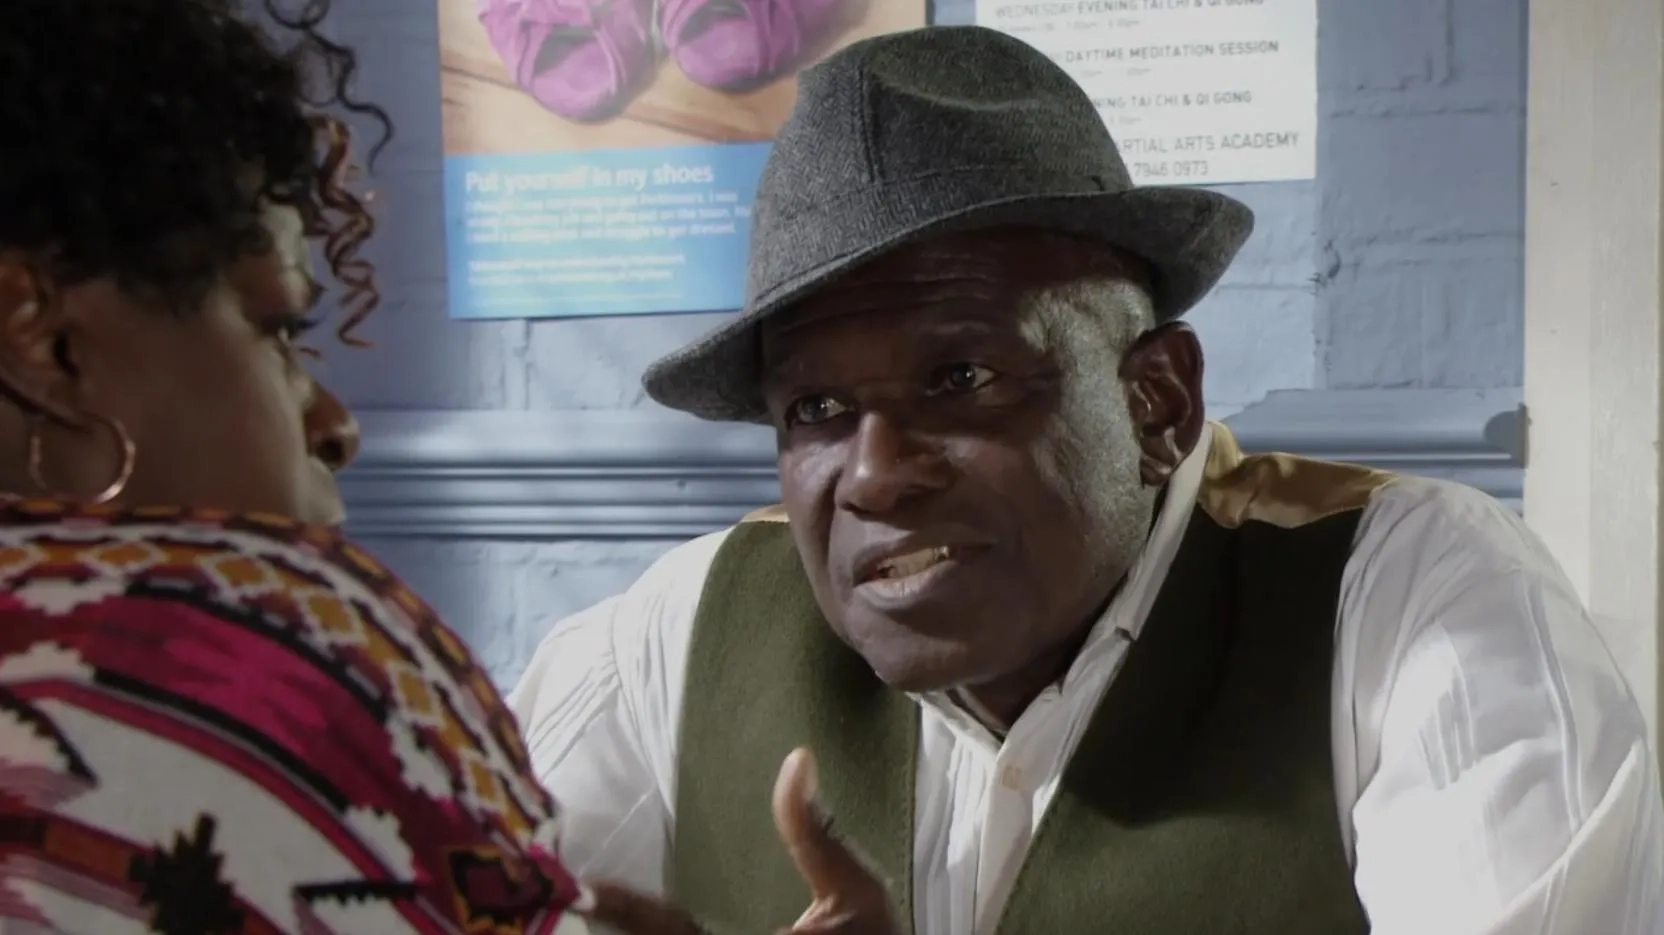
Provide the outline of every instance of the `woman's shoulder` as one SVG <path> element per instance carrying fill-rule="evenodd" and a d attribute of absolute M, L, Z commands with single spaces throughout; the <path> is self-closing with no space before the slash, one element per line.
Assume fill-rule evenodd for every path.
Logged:
<path fill-rule="evenodd" d="M 416 632 L 440 651 L 446 662 L 470 667 L 472 659 L 416 593 L 370 554 L 332 528 L 304 524 L 276 515 L 167 507 L 118 509 L 6 498 L 0 500 L 0 581 L 8 592 L 39 590 L 42 585 L 85 589 L 90 597 L 117 587 L 159 600 L 174 598 L 201 603 L 205 608 L 256 603 L 269 615 L 294 617 L 297 623 L 328 630 L 340 624 L 341 615 L 372 618 L 376 623 Z"/>
<path fill-rule="evenodd" d="M 71 504 L 53 500 L 0 497 L 0 545 L 21 550 L 0 566 L 0 574 L 15 574 L 14 563 L 36 556 L 77 559 L 99 573 L 115 576 L 143 575 L 156 567 L 198 564 L 217 568 L 233 554 L 292 567 L 299 573 L 323 574 L 334 580 L 344 576 L 392 600 L 427 614 L 426 606 L 377 560 L 332 528 L 305 524 L 277 515 L 172 507 L 120 508 Z M 220 582 L 237 591 L 247 588 L 246 581 Z"/>
<path fill-rule="evenodd" d="M 412 898 L 433 910 L 536 915 L 562 903 L 571 882 L 553 859 L 554 806 L 532 777 L 515 723 L 486 675 L 444 623 L 390 571 L 336 532 L 275 517 L 169 509 L 115 510 L 11 499 L 0 503 L 0 730 L 34 725 L 41 769 L 59 777 L 52 801 L 39 804 L 68 830 L 95 830 L 119 847 L 177 838 L 269 881 L 223 880 L 243 911 L 279 911 L 247 902 L 271 886 L 312 904 L 311 912 L 402 913 Z M 510 881 L 543 881 L 528 890 Z"/>
<path fill-rule="evenodd" d="M 425 677 L 457 682 L 477 707 L 496 707 L 498 694 L 465 646 L 426 603 L 394 573 L 335 529 L 303 524 L 281 516 L 166 507 L 126 509 L 78 506 L 50 500 L 0 500 L 0 588 L 13 600 L 50 609 L 118 595 L 179 606 L 206 615 L 260 623 L 264 630 L 307 642 L 355 668 L 414 669 Z"/>

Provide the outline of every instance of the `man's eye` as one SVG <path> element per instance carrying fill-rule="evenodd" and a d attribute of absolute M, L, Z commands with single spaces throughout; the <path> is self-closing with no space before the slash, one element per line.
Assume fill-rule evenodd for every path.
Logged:
<path fill-rule="evenodd" d="M 794 401 L 788 413 L 791 424 L 812 425 L 827 421 L 843 413 L 847 408 L 829 396 L 810 396 Z"/>
<path fill-rule="evenodd" d="M 994 380 L 998 376 L 991 369 L 967 362 L 961 362 L 942 367 L 933 374 L 928 390 L 933 394 L 950 394 L 971 392 L 981 388 Z"/>

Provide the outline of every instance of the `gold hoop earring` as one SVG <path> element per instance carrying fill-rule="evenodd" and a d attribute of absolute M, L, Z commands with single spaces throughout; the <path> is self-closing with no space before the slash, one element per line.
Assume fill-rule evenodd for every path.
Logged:
<path fill-rule="evenodd" d="M 132 477 L 136 466 L 137 447 L 121 420 L 92 413 L 92 420 L 109 431 L 116 442 L 120 455 L 120 465 L 113 481 L 85 505 L 98 506 L 106 504 L 121 496 Z M 50 494 L 52 490 L 43 477 L 44 443 L 41 429 L 46 420 L 37 416 L 30 420 L 27 469 L 30 480 L 43 492 Z"/>

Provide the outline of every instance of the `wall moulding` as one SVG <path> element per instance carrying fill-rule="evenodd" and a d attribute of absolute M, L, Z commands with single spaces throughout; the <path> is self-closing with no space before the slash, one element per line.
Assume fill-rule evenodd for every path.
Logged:
<path fill-rule="evenodd" d="M 662 409 L 621 411 L 423 411 L 373 410 L 358 413 L 365 437 L 358 462 L 341 477 L 353 535 L 367 539 L 412 538 L 551 540 L 680 540 L 721 528 L 750 510 L 777 500 L 772 433 L 763 428 L 699 422 Z M 1318 458 L 1365 463 L 1396 471 L 1458 479 L 1516 506 L 1522 490 L 1524 421 L 1519 390 L 1290 390 L 1274 393 L 1226 420 L 1247 451 L 1285 451 Z"/>

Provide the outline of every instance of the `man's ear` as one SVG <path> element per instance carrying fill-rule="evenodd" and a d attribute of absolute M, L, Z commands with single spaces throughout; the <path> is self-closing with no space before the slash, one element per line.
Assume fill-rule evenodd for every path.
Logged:
<path fill-rule="evenodd" d="M 44 417 L 65 427 L 83 427 L 87 421 L 77 405 L 78 378 L 70 337 L 74 325 L 61 293 L 24 254 L 0 251 L 0 393 L 28 414 Z"/>
<path fill-rule="evenodd" d="M 1206 418 L 1202 392 L 1203 357 L 1198 339 L 1187 325 L 1172 322 L 1142 335 L 1124 357 L 1119 371 L 1128 393 L 1129 406 L 1142 454 L 1141 471 L 1144 482 L 1152 487 L 1163 484 L 1198 442 Z"/>

